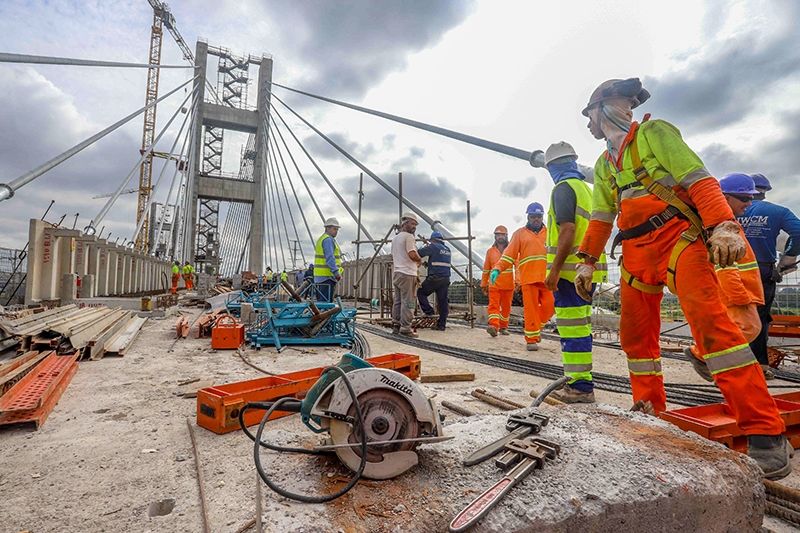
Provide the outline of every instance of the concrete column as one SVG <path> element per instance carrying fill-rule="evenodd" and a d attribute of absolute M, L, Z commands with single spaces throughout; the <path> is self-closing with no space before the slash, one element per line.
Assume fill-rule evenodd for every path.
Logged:
<path fill-rule="evenodd" d="M 52 251 L 50 246 L 45 246 L 44 231 L 50 224 L 36 219 L 31 219 L 29 226 L 29 244 L 27 260 L 27 276 L 25 294 L 25 299 L 26 305 L 42 299 L 43 287 L 45 279 L 44 275 L 45 257 L 47 257 L 48 262 L 52 260 Z"/>
<path fill-rule="evenodd" d="M 100 256 L 104 241 L 100 240 L 91 244 L 87 254 L 89 275 L 94 275 L 92 291 L 96 295 L 101 294 L 100 289 L 100 279 L 101 275 L 100 262 Z"/>
<path fill-rule="evenodd" d="M 82 287 L 81 298 L 94 298 L 96 295 L 95 289 L 96 285 L 96 274 L 85 274 L 82 279 Z"/>
<path fill-rule="evenodd" d="M 65 273 L 62 278 L 62 280 L 60 296 L 62 303 L 73 301 L 77 299 L 77 283 L 78 275 L 74 273 Z"/>
<path fill-rule="evenodd" d="M 120 292 L 123 294 L 133 292 L 131 291 L 132 283 L 132 255 L 129 251 L 125 250 L 121 254 L 123 266 L 123 280 Z"/>
<path fill-rule="evenodd" d="M 58 239 L 55 233 L 57 228 L 51 227 L 46 227 L 43 232 L 41 244 L 43 252 L 42 255 L 42 261 L 43 265 L 42 269 L 40 299 L 49 300 L 58 298 L 61 281 L 57 276 L 60 276 L 59 261 L 59 256 L 60 248 L 58 245 Z"/>
<path fill-rule="evenodd" d="M 268 141 L 268 133 L 264 125 L 269 122 L 270 96 L 266 89 L 271 89 L 273 62 L 271 58 L 264 56 L 259 69 L 258 84 L 257 109 L 259 126 L 256 135 L 255 144 L 256 154 L 253 171 L 253 177 L 255 185 L 251 213 L 250 240 L 250 247 L 248 263 L 248 270 L 259 274 L 264 272 L 264 248 L 265 231 L 264 226 L 266 169 L 264 167 L 266 160 L 265 146 Z"/>
<path fill-rule="evenodd" d="M 112 292 L 110 288 L 110 295 L 118 295 L 124 293 L 124 281 L 125 277 L 124 272 L 124 252 L 122 248 L 117 245 L 114 250 L 116 255 L 116 272 L 115 285 Z"/>
<path fill-rule="evenodd" d="M 96 295 L 101 296 L 105 296 L 108 294 L 109 284 L 109 276 L 110 272 L 109 263 L 109 247 L 106 240 L 102 240 L 98 243 L 97 250 L 97 268 Z"/>
<path fill-rule="evenodd" d="M 202 168 L 203 146 L 203 136 L 204 98 L 208 51 L 208 44 L 198 40 L 196 44 L 195 61 L 195 73 L 200 76 L 194 81 L 194 90 L 199 103 L 193 134 L 194 143 L 192 160 L 190 164 L 189 174 L 190 186 L 188 191 L 189 197 L 188 210 L 186 214 L 188 218 L 186 229 L 189 235 L 187 248 L 183 250 L 183 257 L 175 257 L 182 261 L 188 260 L 194 264 L 196 236 L 196 225 L 198 213 L 197 180 Z"/>

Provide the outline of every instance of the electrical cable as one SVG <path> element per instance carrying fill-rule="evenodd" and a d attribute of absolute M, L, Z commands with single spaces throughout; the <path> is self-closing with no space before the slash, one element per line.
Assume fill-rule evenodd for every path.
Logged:
<path fill-rule="evenodd" d="M 262 438 L 264 428 L 271 415 L 285 403 L 295 403 L 299 401 L 289 397 L 281 398 L 271 405 L 262 419 L 255 436 L 248 431 L 243 419 L 244 413 L 250 407 L 258 404 L 248 403 L 239 412 L 239 423 L 244 433 L 254 441 L 254 459 L 256 468 L 260 477 L 271 490 L 284 497 L 306 503 L 325 503 L 336 499 L 344 495 L 354 487 L 361 477 L 366 466 L 368 453 L 366 428 L 364 418 L 355 392 L 346 372 L 337 366 L 331 366 L 324 368 L 321 377 L 331 370 L 339 373 L 347 388 L 355 409 L 356 418 L 360 431 L 361 443 L 360 441 L 361 459 L 358 470 L 347 484 L 340 490 L 328 495 L 320 496 L 312 496 L 294 493 L 280 487 L 273 483 L 264 470 L 261 462 L 260 449 L 262 447 L 279 452 L 290 452 L 317 455 L 327 453 L 327 451 L 318 451 L 301 448 L 282 447 L 264 442 Z"/>

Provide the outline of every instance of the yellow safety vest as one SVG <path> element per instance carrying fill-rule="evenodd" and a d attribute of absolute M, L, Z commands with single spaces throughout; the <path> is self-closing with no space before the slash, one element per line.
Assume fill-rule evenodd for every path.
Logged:
<path fill-rule="evenodd" d="M 172 270 L 173 274 L 180 274 L 180 269 L 177 265 L 173 265 L 173 266 Z"/>
<path fill-rule="evenodd" d="M 334 238 L 334 257 L 337 269 L 336 273 L 332 272 L 328 266 L 325 257 L 323 247 L 323 241 L 327 238 L 333 238 L 329 233 L 323 233 L 316 242 L 315 250 L 314 273 L 314 277 L 333 277 L 341 272 L 340 248 Z"/>
<path fill-rule="evenodd" d="M 576 270 L 577 264 L 584 262 L 576 254 L 587 231 L 592 211 L 592 192 L 584 181 L 577 178 L 569 178 L 558 184 L 566 182 L 574 191 L 577 199 L 575 217 L 575 235 L 571 252 L 567 257 L 560 271 L 560 278 L 570 281 L 574 281 L 577 274 Z M 548 212 L 547 235 L 546 239 L 547 269 L 548 275 L 554 260 L 558 246 L 559 228 L 556 219 L 554 204 L 555 186 L 550 198 L 550 206 Z M 608 268 L 604 252 L 595 264 L 596 270 L 593 275 L 593 282 L 598 283 L 608 280 Z"/>

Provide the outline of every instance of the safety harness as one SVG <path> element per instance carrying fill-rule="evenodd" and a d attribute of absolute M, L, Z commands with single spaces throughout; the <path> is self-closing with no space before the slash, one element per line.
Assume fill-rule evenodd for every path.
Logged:
<path fill-rule="evenodd" d="M 612 245 L 611 257 L 615 258 L 614 249 L 624 240 L 641 236 L 661 228 L 672 218 L 677 217 L 690 221 L 690 226 L 681 235 L 672 250 L 667 267 L 667 288 L 676 295 L 675 277 L 678 258 L 685 249 L 699 237 L 704 237 L 703 224 L 699 216 L 691 207 L 681 200 L 673 189 L 662 184 L 652 178 L 642 163 L 637 144 L 636 131 L 629 145 L 634 171 L 634 177 L 646 190 L 668 204 L 667 209 L 660 213 L 651 217 L 645 222 L 632 228 L 619 232 Z M 659 294 L 663 292 L 664 284 L 653 285 L 645 283 L 638 279 L 627 271 L 620 259 L 620 271 L 621 279 L 634 288 L 643 292 L 653 294 Z M 611 183 L 612 190 L 617 197 L 618 209 L 621 203 L 620 193 L 636 184 L 631 184 L 620 188 L 612 178 Z"/>

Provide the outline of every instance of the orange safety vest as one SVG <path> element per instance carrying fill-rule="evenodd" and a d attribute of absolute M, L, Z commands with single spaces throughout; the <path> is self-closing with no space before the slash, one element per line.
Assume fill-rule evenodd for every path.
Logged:
<path fill-rule="evenodd" d="M 537 233 L 523 227 L 515 231 L 508 246 L 503 253 L 501 259 L 493 266 L 502 272 L 518 262 L 519 280 L 522 285 L 544 282 L 546 275 L 546 242 L 547 228 L 543 224 L 541 230 Z"/>
<path fill-rule="evenodd" d="M 515 273 L 517 272 L 517 261 L 514 262 L 514 269 L 502 271 L 498 277 L 494 286 L 490 285 L 489 277 L 494 265 L 500 261 L 502 254 L 495 244 L 486 252 L 481 285 L 481 287 L 493 287 L 502 290 L 514 290 Z"/>
<path fill-rule="evenodd" d="M 747 305 L 751 303 L 758 305 L 765 305 L 763 286 L 757 261 L 751 246 L 744 238 L 746 246 L 746 252 L 743 258 L 732 266 L 724 268 L 715 267 L 716 274 L 720 284 L 719 291 L 722 302 L 726 307 Z M 740 232 L 744 236 L 744 229 Z"/>

